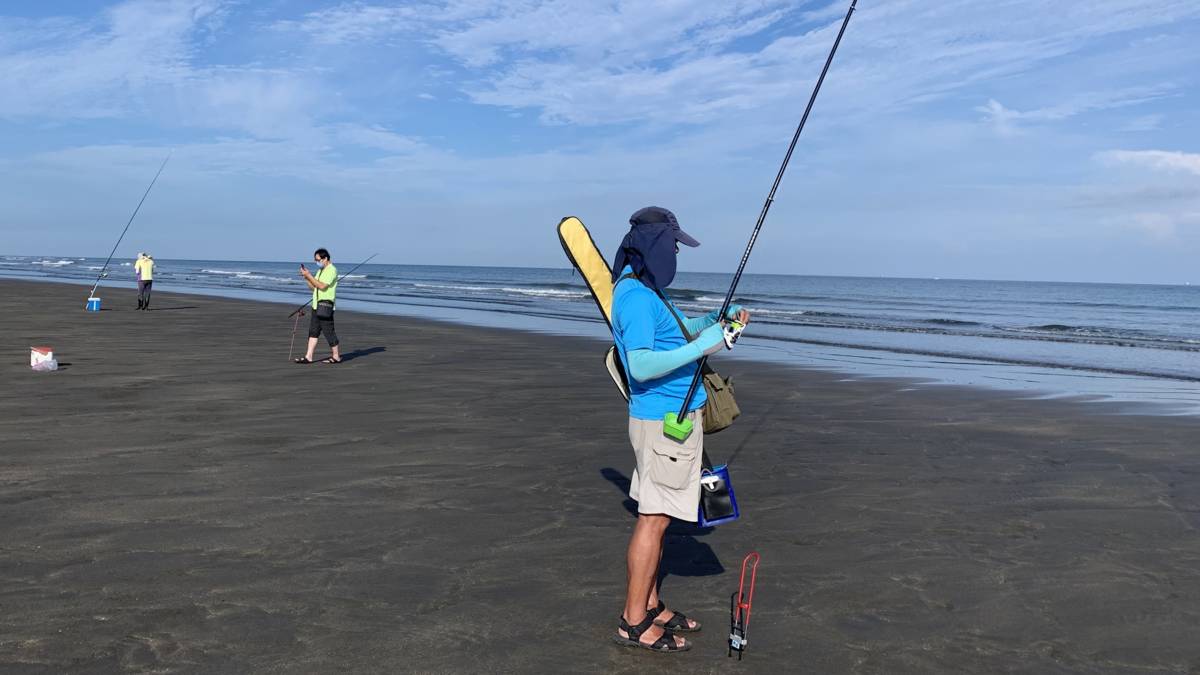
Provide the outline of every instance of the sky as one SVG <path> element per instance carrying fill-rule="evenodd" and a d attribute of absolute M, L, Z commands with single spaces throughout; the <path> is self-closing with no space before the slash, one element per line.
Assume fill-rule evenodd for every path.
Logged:
<path fill-rule="evenodd" d="M 565 215 L 580 216 L 609 256 L 635 210 L 650 204 L 668 207 L 703 245 L 680 259 L 683 270 L 733 271 L 845 12 L 847 1 L 432 0 L 401 3 L 256 0 L 77 1 L 0 4 L 0 254 L 105 256 L 164 157 L 172 156 L 118 254 L 150 249 L 157 258 L 304 260 L 320 245 L 347 262 L 378 252 L 379 262 L 566 267 L 553 227 Z M 747 269 L 767 273 L 1200 284 L 1200 48 L 1200 4 L 1194 0 L 1093 0 L 1071 3 L 1030 0 L 860 0 Z"/>

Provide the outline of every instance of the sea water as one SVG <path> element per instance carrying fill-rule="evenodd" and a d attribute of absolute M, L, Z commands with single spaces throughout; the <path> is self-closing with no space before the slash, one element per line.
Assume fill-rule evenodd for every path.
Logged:
<path fill-rule="evenodd" d="M 1081 395 L 1158 404 L 1158 412 L 1200 412 L 1200 286 L 1143 285 L 746 274 L 735 299 L 753 313 L 752 325 L 731 355 L 820 367 L 859 377 L 910 377 L 924 382 L 984 386 L 1032 395 Z M 368 264 L 340 283 L 338 298 L 342 308 L 534 331 L 605 338 L 608 331 L 581 278 L 570 269 L 431 266 Z M 197 260 L 156 260 L 155 289 L 195 292 L 252 299 L 302 302 L 307 293 L 294 263 Z M 0 256 L 0 277 L 91 282 L 104 259 L 45 256 Z M 693 315 L 713 310 L 723 298 L 730 275 L 679 272 L 670 294 L 679 306 Z M 133 287 L 130 260 L 113 261 L 106 284 Z M 354 264 L 342 260 L 341 269 L 347 272 Z"/>

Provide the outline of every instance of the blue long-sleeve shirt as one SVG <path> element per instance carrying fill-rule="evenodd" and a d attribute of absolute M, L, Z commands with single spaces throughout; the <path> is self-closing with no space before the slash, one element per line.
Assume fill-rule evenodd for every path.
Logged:
<path fill-rule="evenodd" d="M 627 373 L 630 375 L 630 415 L 638 419 L 661 420 L 669 412 L 677 412 L 682 404 L 688 388 L 698 366 L 696 361 L 703 355 L 699 345 L 689 344 L 666 305 L 654 292 L 636 279 L 631 278 L 619 282 L 614 290 L 612 309 L 613 336 Z M 668 352 L 682 348 L 686 351 L 679 356 L 689 356 L 686 363 L 662 375 L 643 381 L 636 377 L 645 366 L 657 371 L 653 364 L 630 364 L 629 353 L 639 350 L 651 350 L 655 352 Z M 692 335 L 715 322 L 715 315 L 688 319 L 674 307 Z M 703 406 L 707 396 L 700 387 L 692 399 L 690 411 Z M 632 272 L 628 266 L 621 274 Z M 692 349 L 694 354 L 685 352 Z"/>

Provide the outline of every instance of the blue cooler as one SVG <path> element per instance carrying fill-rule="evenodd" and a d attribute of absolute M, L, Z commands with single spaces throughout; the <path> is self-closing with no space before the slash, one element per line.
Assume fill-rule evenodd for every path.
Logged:
<path fill-rule="evenodd" d="M 97 312 L 101 311 L 101 299 L 98 297 L 89 297 L 87 301 L 86 307 L 86 311 L 93 312 Z"/>

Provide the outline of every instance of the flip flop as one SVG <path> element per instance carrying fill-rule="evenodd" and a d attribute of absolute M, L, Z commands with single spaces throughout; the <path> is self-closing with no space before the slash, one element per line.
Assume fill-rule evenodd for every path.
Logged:
<path fill-rule="evenodd" d="M 301 358 L 294 359 L 294 363 L 299 364 L 309 364 L 314 363 L 306 357 L 299 357 Z"/>
<path fill-rule="evenodd" d="M 324 359 L 320 362 L 327 364 L 338 364 L 342 363 L 342 359 L 338 359 L 336 360 L 331 357 Z"/>

